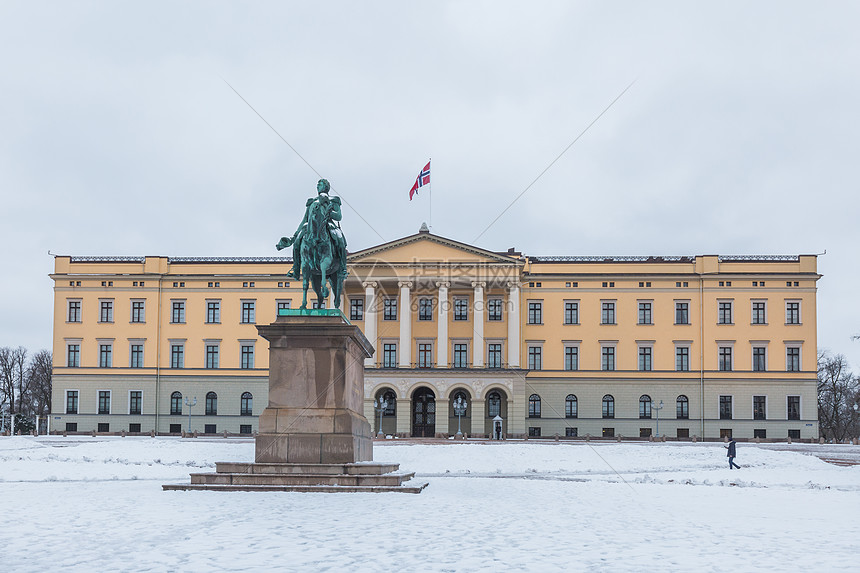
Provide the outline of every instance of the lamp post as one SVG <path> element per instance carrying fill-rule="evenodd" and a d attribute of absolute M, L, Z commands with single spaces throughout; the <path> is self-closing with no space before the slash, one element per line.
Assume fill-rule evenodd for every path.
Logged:
<path fill-rule="evenodd" d="M 385 434 L 382 428 L 382 420 L 384 411 L 389 405 L 387 400 L 381 397 L 374 400 L 374 407 L 378 415 L 378 427 L 377 438 L 384 438 Z"/>
<path fill-rule="evenodd" d="M 463 399 L 462 395 L 458 395 L 456 399 L 453 404 L 454 411 L 458 418 L 458 430 L 456 434 L 457 438 L 462 438 L 461 425 L 461 417 L 465 414 L 467 406 L 467 402 Z"/>
<path fill-rule="evenodd" d="M 188 414 L 189 418 L 188 427 L 188 431 L 190 434 L 191 430 L 191 408 L 197 403 L 197 399 L 196 396 L 190 401 L 186 396 L 185 401 L 185 403 L 188 407 Z"/>
<path fill-rule="evenodd" d="M 662 399 L 659 403 L 659 406 L 655 406 L 653 407 L 656 411 L 656 437 L 659 437 L 659 412 L 663 407 L 663 402 Z"/>

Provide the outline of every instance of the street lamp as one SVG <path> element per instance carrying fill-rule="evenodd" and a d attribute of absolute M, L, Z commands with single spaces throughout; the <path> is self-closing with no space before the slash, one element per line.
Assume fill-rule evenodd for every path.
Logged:
<path fill-rule="evenodd" d="M 197 403 L 197 399 L 196 396 L 190 401 L 186 396 L 185 401 L 185 403 L 188 407 L 188 414 L 189 418 L 188 427 L 188 431 L 190 434 L 191 430 L 191 408 Z"/>
<path fill-rule="evenodd" d="M 387 400 L 382 397 L 378 397 L 380 398 L 374 399 L 374 407 L 378 414 L 378 427 L 377 438 L 384 438 L 385 435 L 382 428 L 382 422 L 383 414 L 385 410 L 389 405 Z"/>
<path fill-rule="evenodd" d="M 662 399 L 659 403 L 659 406 L 654 406 L 653 409 L 656 410 L 656 437 L 659 437 L 659 412 L 663 407 L 663 402 Z"/>
<path fill-rule="evenodd" d="M 458 418 L 458 430 L 456 434 L 457 438 L 462 438 L 461 425 L 461 417 L 465 414 L 467 406 L 467 402 L 464 400 L 462 395 L 458 395 L 456 399 L 453 404 L 454 411 Z"/>

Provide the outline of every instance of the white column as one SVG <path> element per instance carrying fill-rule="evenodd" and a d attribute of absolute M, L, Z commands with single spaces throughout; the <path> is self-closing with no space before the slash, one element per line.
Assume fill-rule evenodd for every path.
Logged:
<path fill-rule="evenodd" d="M 365 336 L 374 348 L 377 348 L 377 301 L 376 292 L 377 282 L 371 281 L 363 283 L 365 294 L 365 310 L 364 315 L 365 327 L 364 332 Z M 366 367 L 374 367 L 376 363 L 376 352 L 373 357 L 366 358 L 364 363 Z"/>
<path fill-rule="evenodd" d="M 507 345 L 508 359 L 508 366 L 512 368 L 518 368 L 520 365 L 520 327 L 519 304 L 519 286 L 517 282 L 508 283 L 508 303 L 507 307 L 508 335 Z"/>
<path fill-rule="evenodd" d="M 448 312 L 449 308 L 448 299 L 448 289 L 451 283 L 445 282 L 435 283 L 438 288 L 438 325 L 436 355 L 436 365 L 440 368 L 448 368 Z"/>
<path fill-rule="evenodd" d="M 398 282 L 400 289 L 400 333 L 398 355 L 399 353 L 399 367 L 406 368 L 411 367 L 411 351 L 412 347 L 411 326 L 411 295 L 412 282 L 406 281 Z"/>
<path fill-rule="evenodd" d="M 485 282 L 472 282 L 472 286 L 474 290 L 474 309 L 473 318 L 474 322 L 473 329 L 473 358 L 472 363 L 475 368 L 484 368 L 484 351 L 485 347 L 484 338 L 484 292 Z"/>

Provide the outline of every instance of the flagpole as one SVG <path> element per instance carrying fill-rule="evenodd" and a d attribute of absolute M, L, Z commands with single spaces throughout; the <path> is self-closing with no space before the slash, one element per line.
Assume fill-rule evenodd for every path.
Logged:
<path fill-rule="evenodd" d="M 431 174 L 428 192 L 429 198 L 428 197 L 429 203 L 429 228 L 432 229 L 432 176 Z M 428 164 L 432 163 L 432 158 L 429 158 Z"/>

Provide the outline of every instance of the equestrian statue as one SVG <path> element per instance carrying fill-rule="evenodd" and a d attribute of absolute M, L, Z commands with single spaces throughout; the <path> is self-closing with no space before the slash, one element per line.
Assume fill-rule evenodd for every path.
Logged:
<path fill-rule="evenodd" d="M 320 179 L 317 186 L 318 196 L 307 200 L 304 217 L 295 233 L 290 237 L 282 237 L 275 247 L 279 250 L 293 246 L 293 267 L 286 275 L 303 282 L 303 297 L 300 309 L 307 309 L 307 290 L 310 282 L 316 295 L 319 307 L 324 308 L 323 300 L 331 294 L 335 308 L 339 308 L 344 279 L 347 275 L 346 256 L 346 240 L 339 223 L 342 218 L 340 197 L 329 197 L 330 185 L 326 179 Z"/>

